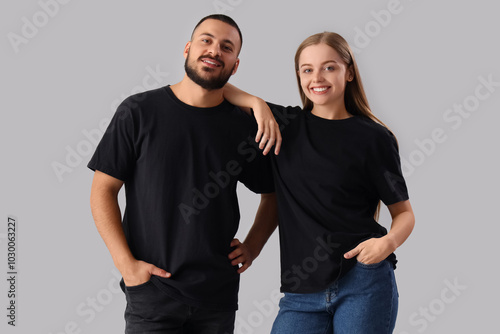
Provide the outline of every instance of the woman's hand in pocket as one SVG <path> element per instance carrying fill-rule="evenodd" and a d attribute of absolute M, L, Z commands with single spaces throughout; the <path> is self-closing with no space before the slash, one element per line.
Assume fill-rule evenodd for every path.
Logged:
<path fill-rule="evenodd" d="M 350 259 L 356 257 L 358 262 L 365 264 L 372 264 L 380 262 L 387 258 L 397 247 L 393 241 L 385 236 L 378 238 L 372 238 L 360 243 L 357 247 L 344 254 L 345 259 Z"/>

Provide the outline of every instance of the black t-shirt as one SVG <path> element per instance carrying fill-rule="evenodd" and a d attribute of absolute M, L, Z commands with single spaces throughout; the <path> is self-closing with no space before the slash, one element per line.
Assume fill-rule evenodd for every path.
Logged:
<path fill-rule="evenodd" d="M 387 230 L 374 220 L 374 213 L 380 200 L 389 205 L 408 199 L 407 188 L 402 175 L 396 139 L 387 128 L 363 116 L 355 116 L 340 120 L 329 120 L 318 117 L 307 110 L 303 111 L 300 107 L 285 107 L 269 104 L 282 130 L 283 144 L 279 155 L 272 158 L 278 206 L 281 255 L 281 290 L 285 292 L 306 293 L 321 291 L 348 272 L 357 259 L 345 260 L 342 255 L 364 240 L 374 237 L 380 237 L 387 234 Z M 392 253 L 388 259 L 395 265 L 397 260 Z"/>
<path fill-rule="evenodd" d="M 126 206 L 123 221 L 123 228 L 132 254 L 138 259 L 155 265 L 172 273 L 171 279 L 152 277 L 165 292 L 175 299 L 193 306 L 224 310 L 236 310 L 239 276 L 227 257 L 231 250 L 230 243 L 237 231 L 240 217 L 236 191 L 238 180 L 255 193 L 274 192 L 270 158 L 263 156 L 254 143 L 257 126 L 253 118 L 226 101 L 213 108 L 198 108 L 185 104 L 174 95 L 168 86 L 134 95 L 123 100 L 88 165 L 89 169 L 101 171 L 125 182 Z"/>

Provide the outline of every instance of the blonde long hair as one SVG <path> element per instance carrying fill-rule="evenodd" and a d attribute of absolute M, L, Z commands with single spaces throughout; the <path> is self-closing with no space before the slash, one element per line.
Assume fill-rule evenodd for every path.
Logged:
<path fill-rule="evenodd" d="M 299 46 L 295 55 L 295 64 L 296 76 L 300 95 L 304 110 L 311 110 L 313 107 L 313 102 L 307 97 L 302 89 L 299 73 L 299 59 L 303 50 L 309 46 L 320 44 L 325 44 L 334 49 L 352 72 L 354 78 L 350 81 L 346 82 L 344 97 L 345 106 L 348 112 L 352 114 L 366 117 L 388 128 L 385 124 L 374 115 L 371 110 L 363 87 L 357 64 L 352 51 L 349 45 L 345 39 L 337 33 L 329 32 L 321 32 L 308 37 Z M 378 220 L 381 206 L 379 202 L 374 215 L 374 219 Z"/>

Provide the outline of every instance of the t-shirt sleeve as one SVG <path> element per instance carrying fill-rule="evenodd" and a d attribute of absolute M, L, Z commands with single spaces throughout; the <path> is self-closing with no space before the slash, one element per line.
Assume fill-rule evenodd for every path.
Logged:
<path fill-rule="evenodd" d="M 272 171 L 272 161 L 274 152 L 273 148 L 265 157 L 262 153 L 262 151 L 257 148 L 255 150 L 255 156 L 250 159 L 249 160 L 242 172 L 239 179 L 247 188 L 256 193 L 271 193 L 275 191 L 274 182 Z M 286 127 L 299 115 L 297 114 L 303 110 L 299 107 L 294 107 L 290 106 L 286 107 L 279 105 L 267 102 L 280 128 L 283 137 Z M 257 131 L 257 127 L 255 127 L 255 132 Z M 286 140 L 284 136 L 282 140 Z"/>
<path fill-rule="evenodd" d="M 392 133 L 388 129 L 384 128 L 378 136 L 373 142 L 369 156 L 370 158 L 367 165 L 372 183 L 379 198 L 383 201 L 385 205 L 389 205 L 409 199 L 406 183 L 402 173 L 399 151 L 396 139 Z"/>
<path fill-rule="evenodd" d="M 275 104 L 268 102 L 266 102 L 271 110 L 279 126 L 281 131 L 285 130 L 287 125 L 297 117 L 299 112 L 301 112 L 302 108 L 298 106 L 287 106 L 287 107 Z"/>
<path fill-rule="evenodd" d="M 272 150 L 265 156 L 263 155 L 261 150 L 256 150 L 255 154 L 252 158 L 244 167 L 239 179 L 245 186 L 253 192 L 258 194 L 275 192 L 273 175 L 272 174 L 271 158 Z"/>
<path fill-rule="evenodd" d="M 274 181 L 272 173 L 271 155 L 274 154 L 273 148 L 268 154 L 264 156 L 261 149 L 258 148 L 258 144 L 252 141 L 252 145 L 246 142 L 241 144 L 238 148 L 238 152 L 245 158 L 242 171 L 239 175 L 238 180 L 254 193 L 270 193 L 275 192 L 274 185 Z M 249 138 L 254 138 L 257 131 L 257 123 L 252 118 L 249 130 Z"/>
<path fill-rule="evenodd" d="M 110 123 L 87 166 L 93 171 L 98 170 L 123 181 L 127 180 L 131 174 L 135 166 L 136 154 L 134 142 L 135 137 L 134 132 L 137 127 L 134 125 L 133 114 L 133 109 L 136 104 L 132 103 L 129 97 L 120 104 Z"/>

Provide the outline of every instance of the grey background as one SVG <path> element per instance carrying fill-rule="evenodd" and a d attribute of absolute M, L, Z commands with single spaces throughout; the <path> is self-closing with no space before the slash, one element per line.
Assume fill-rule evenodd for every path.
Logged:
<path fill-rule="evenodd" d="M 1 80 L 2 104 L 0 142 L 2 153 L 0 199 L 0 267 L 6 275 L 6 231 L 8 214 L 18 217 L 18 327 L 7 326 L 7 279 L 0 279 L 1 333 L 123 333 L 124 294 L 116 290 L 116 272 L 108 252 L 94 226 L 88 203 L 92 172 L 85 167 L 95 146 L 83 132 L 95 133 L 112 115 L 117 103 L 146 84 L 152 88 L 180 81 L 184 72 L 182 51 L 197 20 L 216 11 L 229 14 L 238 22 L 245 36 L 240 68 L 230 82 L 269 101 L 287 105 L 300 105 L 293 70 L 293 54 L 302 40 L 314 33 L 326 30 L 340 33 L 357 49 L 356 56 L 372 110 L 398 135 L 401 157 L 412 165 L 404 170 L 417 220 L 412 237 L 397 251 L 400 263 L 396 272 L 401 297 L 396 333 L 486 333 L 497 328 L 499 290 L 496 267 L 499 187 L 498 131 L 500 87 L 480 88 L 479 92 L 490 96 L 473 100 L 481 77 L 500 83 L 498 32 L 500 28 L 496 1 L 458 1 L 400 0 L 396 13 L 381 23 L 373 15 L 391 7 L 394 1 L 265 1 L 261 0 L 179 1 L 70 1 L 52 8 L 52 16 L 44 23 L 41 2 L 33 1 L 1 2 Z M 276 232 L 254 265 L 242 276 L 236 333 L 268 333 L 278 309 L 273 299 L 279 286 L 279 246 Z M 241 226 L 237 236 L 243 239 L 251 225 L 259 197 L 240 187 Z M 41 27 L 16 50 L 8 39 L 13 33 L 22 36 L 24 18 L 32 23 L 34 15 Z M 73 157 L 71 170 L 58 177 L 52 165 L 59 163 L 65 166 L 69 150 L 80 150 L 81 161 Z M 471 111 L 470 116 L 450 119 L 449 108 L 466 103 Z M 423 153 L 417 142 L 428 142 L 436 128 L 442 141 Z M 150 69 L 169 73 L 147 79 Z M 381 223 L 390 224 L 388 213 L 384 210 Z M 360 37 L 360 31 L 369 31 L 369 39 Z"/>

